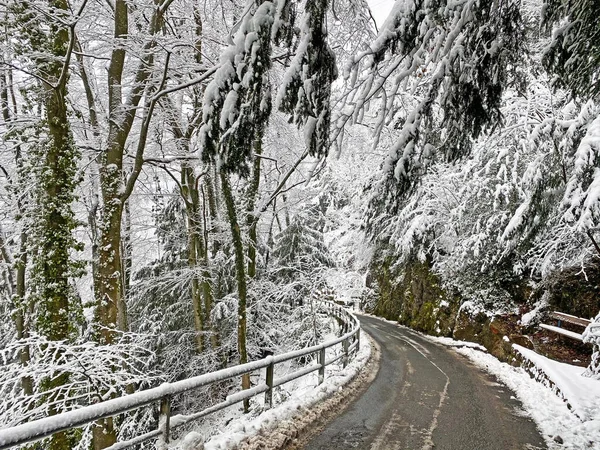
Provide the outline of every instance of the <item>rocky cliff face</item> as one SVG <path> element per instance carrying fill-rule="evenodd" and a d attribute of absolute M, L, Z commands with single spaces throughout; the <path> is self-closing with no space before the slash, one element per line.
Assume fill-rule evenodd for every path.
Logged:
<path fill-rule="evenodd" d="M 594 276 L 587 274 L 587 279 L 575 271 L 566 271 L 549 278 L 534 291 L 523 289 L 523 283 L 509 290 L 513 293 L 512 303 L 516 304 L 515 313 L 494 315 L 479 308 L 470 307 L 471 303 L 457 293 L 444 288 L 438 276 L 432 272 L 428 262 L 413 261 L 402 267 L 396 267 L 390 257 L 372 264 L 370 278 L 372 287 L 378 296 L 373 313 L 427 334 L 480 343 L 492 354 L 501 360 L 509 362 L 513 360 L 512 344 L 515 343 L 563 361 L 586 364 L 591 353 L 591 346 L 583 345 L 539 329 L 537 319 L 527 326 L 521 325 L 522 314 L 528 311 L 544 297 L 538 317 L 546 321 L 543 312 L 557 310 L 582 317 L 593 317 L 600 308 L 600 271 L 596 271 Z"/>
<path fill-rule="evenodd" d="M 374 273 L 376 289 L 380 296 L 373 312 L 378 315 L 426 333 L 441 336 L 452 336 L 458 311 L 461 301 L 459 297 L 442 288 L 439 278 L 431 272 L 428 263 L 414 262 L 407 266 L 402 270 L 394 269 L 389 260 L 384 262 Z"/>

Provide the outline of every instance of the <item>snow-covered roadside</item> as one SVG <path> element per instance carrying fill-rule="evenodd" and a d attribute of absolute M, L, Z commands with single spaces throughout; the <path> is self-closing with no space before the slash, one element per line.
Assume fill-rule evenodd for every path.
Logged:
<path fill-rule="evenodd" d="M 521 402 L 526 414 L 534 420 L 547 443 L 549 449 L 600 449 L 600 381 L 582 377 L 583 368 L 553 361 L 517 345 L 512 345 L 527 360 L 536 367 L 540 374 L 545 374 L 537 380 L 532 379 L 525 369 L 501 362 L 478 344 L 430 336 L 421 334 L 428 339 L 450 347 L 457 352 L 465 356 L 482 369 L 491 374 L 513 391 Z M 548 379 L 552 385 L 548 387 Z"/>
<path fill-rule="evenodd" d="M 558 362 L 547 358 L 538 354 L 533 351 L 515 344 L 513 346 L 533 367 L 529 370 L 543 383 L 547 383 L 552 390 L 567 403 L 573 413 L 583 421 L 600 420 L 600 381 L 587 377 L 582 376 L 586 368 Z M 600 449 L 600 439 L 597 445 Z M 600 429 L 600 422 L 598 423 Z"/>
<path fill-rule="evenodd" d="M 558 397 L 550 388 L 535 380 L 522 368 L 503 363 L 491 355 L 475 349 L 466 347 L 455 347 L 454 350 L 467 357 L 478 366 L 496 377 L 516 394 L 526 412 L 536 423 L 542 435 L 546 440 L 549 449 L 600 449 L 600 382 L 580 377 L 573 366 L 552 361 L 539 355 L 531 361 L 536 365 L 542 357 L 546 361 L 545 368 L 552 367 L 546 374 L 553 383 L 560 383 L 564 386 L 569 385 L 571 389 L 564 389 L 563 394 L 575 392 L 585 395 L 581 388 L 575 388 L 579 385 L 588 389 L 589 401 L 585 403 L 588 407 L 589 420 L 581 420 L 567 405 L 567 401 L 572 405 L 579 401 L 572 396 L 566 401 Z M 579 372 L 583 372 L 583 368 L 578 368 Z M 594 382 L 596 387 L 591 387 Z M 559 364 L 565 368 L 558 367 Z"/>
<path fill-rule="evenodd" d="M 358 353 L 345 369 L 334 365 L 327 367 L 325 381 L 318 386 L 316 373 L 302 378 L 306 381 L 294 391 L 288 400 L 254 417 L 243 416 L 234 420 L 202 446 L 202 435 L 197 432 L 191 432 L 169 447 L 172 450 L 221 450 L 237 448 L 245 441 L 259 434 L 266 434 L 273 430 L 283 421 L 293 419 L 305 413 L 308 408 L 342 390 L 344 386 L 354 379 L 370 359 L 372 350 L 369 339 L 365 333 L 361 331 L 361 346 Z"/>

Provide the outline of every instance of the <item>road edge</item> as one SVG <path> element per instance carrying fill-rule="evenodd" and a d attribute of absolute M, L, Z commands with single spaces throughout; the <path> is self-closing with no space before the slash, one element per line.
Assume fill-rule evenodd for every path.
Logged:
<path fill-rule="evenodd" d="M 256 435 L 249 437 L 237 446 L 235 450 L 294 450 L 299 449 L 314 436 L 318 434 L 332 420 L 344 410 L 357 398 L 361 395 L 375 378 L 379 370 L 381 353 L 379 346 L 371 336 L 362 330 L 360 339 L 368 339 L 371 350 L 367 360 L 342 387 L 337 390 L 327 394 L 313 402 L 308 403 L 299 408 L 297 413 L 269 427 L 262 428 Z"/>

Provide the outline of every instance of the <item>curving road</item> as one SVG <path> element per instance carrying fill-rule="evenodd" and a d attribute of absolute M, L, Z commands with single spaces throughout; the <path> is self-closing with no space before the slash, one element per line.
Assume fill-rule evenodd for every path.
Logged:
<path fill-rule="evenodd" d="M 488 450 L 546 449 L 543 440 L 532 421 L 518 414 L 521 408 L 508 389 L 470 363 L 466 358 L 411 331 L 370 317 L 359 316 L 363 329 L 371 335 L 381 348 L 381 364 L 375 380 L 350 404 L 346 410 L 327 425 L 321 433 L 301 446 L 308 450 L 342 450 L 352 449 L 393 450 L 405 449 Z"/>

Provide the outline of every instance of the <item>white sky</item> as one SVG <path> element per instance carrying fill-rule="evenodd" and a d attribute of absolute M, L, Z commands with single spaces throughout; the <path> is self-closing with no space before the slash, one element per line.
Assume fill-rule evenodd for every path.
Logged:
<path fill-rule="evenodd" d="M 394 3 L 394 0 L 367 0 L 367 2 L 377 23 L 379 28 L 383 23 L 387 17 Z"/>

